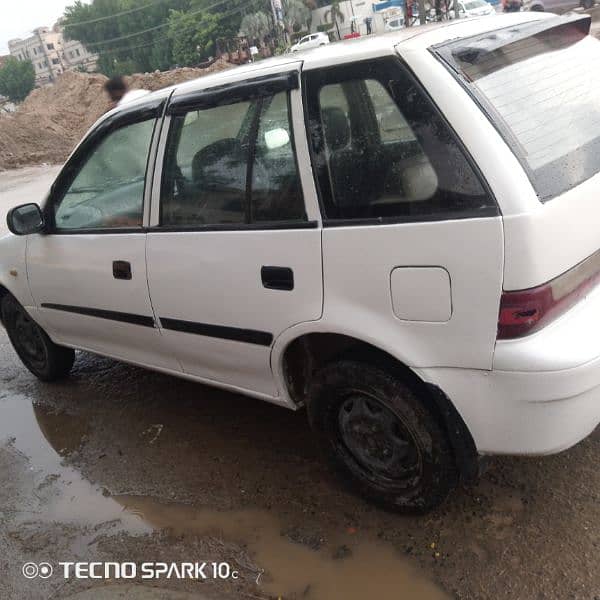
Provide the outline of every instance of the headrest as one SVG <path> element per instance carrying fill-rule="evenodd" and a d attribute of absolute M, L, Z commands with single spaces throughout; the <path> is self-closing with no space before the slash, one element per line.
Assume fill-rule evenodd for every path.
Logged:
<path fill-rule="evenodd" d="M 347 117 L 342 109 L 338 107 L 327 107 L 322 110 L 321 115 L 326 145 L 330 151 L 338 150 L 348 145 L 350 138 L 350 129 Z"/>
<path fill-rule="evenodd" d="M 193 181 L 198 181 L 201 177 L 201 173 L 208 167 L 213 165 L 221 160 L 228 159 L 236 155 L 240 148 L 239 142 L 233 138 L 227 138 L 215 142 L 203 148 L 195 154 L 192 163 L 192 177 Z"/>

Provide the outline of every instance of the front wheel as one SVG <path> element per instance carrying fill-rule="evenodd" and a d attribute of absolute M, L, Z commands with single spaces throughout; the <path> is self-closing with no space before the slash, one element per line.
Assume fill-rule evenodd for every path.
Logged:
<path fill-rule="evenodd" d="M 426 399 L 420 398 L 397 376 L 377 366 L 353 360 L 342 360 L 328 365 L 318 372 L 311 386 L 308 405 L 309 419 L 322 447 L 335 468 L 364 497 L 384 507 L 400 512 L 425 512 L 440 504 L 457 483 L 457 471 L 453 454 L 445 431 L 438 418 L 427 406 Z"/>
<path fill-rule="evenodd" d="M 20 359 L 30 372 L 43 381 L 54 381 L 65 377 L 70 373 L 76 355 L 72 349 L 60 346 L 54 343 L 39 325 L 33 321 L 26 311 L 12 295 L 7 293 L 2 299 L 0 306 L 1 316 L 11 342 Z"/>

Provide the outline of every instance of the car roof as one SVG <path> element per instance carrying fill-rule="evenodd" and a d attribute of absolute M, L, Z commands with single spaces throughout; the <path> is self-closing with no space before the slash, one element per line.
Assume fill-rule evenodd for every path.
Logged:
<path fill-rule="evenodd" d="M 176 95 L 242 80 L 250 79 L 254 75 L 259 76 L 266 72 L 287 71 L 296 68 L 304 71 L 394 54 L 395 50 L 426 50 L 432 46 L 449 41 L 468 37 L 518 24 L 556 17 L 542 12 L 520 12 L 491 16 L 455 20 L 446 22 L 412 27 L 378 35 L 363 36 L 326 45 L 266 59 L 203 76 L 199 78 L 162 89 L 123 105 L 131 108 L 137 104 L 141 106 L 153 99 L 167 97 L 175 89 Z M 111 113 L 118 112 L 123 106 L 115 108 Z"/>

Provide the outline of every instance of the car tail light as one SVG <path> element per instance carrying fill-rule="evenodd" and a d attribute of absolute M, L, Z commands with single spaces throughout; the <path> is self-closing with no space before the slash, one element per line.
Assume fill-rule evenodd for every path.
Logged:
<path fill-rule="evenodd" d="M 600 282 L 600 250 L 563 274 L 548 282 L 537 287 L 518 291 L 503 292 L 500 304 L 497 339 L 503 339 L 518 338 L 534 332 L 542 328 L 560 316 L 575 304 Z"/>

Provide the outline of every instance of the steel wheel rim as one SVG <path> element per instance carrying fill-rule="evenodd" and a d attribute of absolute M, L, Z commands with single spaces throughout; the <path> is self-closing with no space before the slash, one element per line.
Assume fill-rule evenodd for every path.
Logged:
<path fill-rule="evenodd" d="M 341 402 L 338 414 L 338 425 L 341 442 L 356 464 L 371 477 L 383 478 L 395 482 L 405 481 L 419 476 L 422 471 L 422 458 L 415 436 L 405 422 L 387 406 L 375 398 L 362 392 L 351 392 Z"/>
<path fill-rule="evenodd" d="M 37 369 L 42 369 L 45 367 L 47 360 L 46 348 L 39 328 L 35 322 L 22 310 L 19 309 L 15 311 L 14 320 L 15 341 L 19 351 L 28 362 Z"/>

